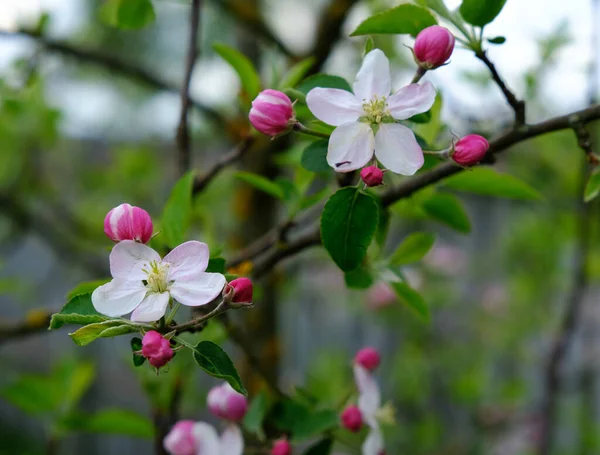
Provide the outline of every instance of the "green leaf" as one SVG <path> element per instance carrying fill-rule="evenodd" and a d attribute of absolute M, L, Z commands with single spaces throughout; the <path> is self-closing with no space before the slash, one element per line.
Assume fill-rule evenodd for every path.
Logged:
<path fill-rule="evenodd" d="M 416 0 L 416 3 L 429 8 L 435 12 L 442 17 L 447 19 L 452 22 L 454 18 L 452 14 L 449 10 L 445 4 L 443 0 Z"/>
<path fill-rule="evenodd" d="M 312 89 L 316 87 L 331 88 L 336 88 L 352 92 L 352 90 L 348 82 L 342 77 L 319 73 L 305 79 L 298 85 L 297 89 L 305 95 Z"/>
<path fill-rule="evenodd" d="M 138 330 L 133 326 L 123 323 L 123 321 L 115 320 L 110 320 L 102 322 L 89 324 L 77 330 L 69 335 L 78 346 L 84 346 L 101 337 L 112 337 L 134 332 Z"/>
<path fill-rule="evenodd" d="M 335 411 L 329 410 L 321 410 L 319 411 L 311 412 L 308 418 L 300 419 L 297 420 L 292 428 L 293 442 L 300 442 L 323 433 L 339 426 L 339 416 Z"/>
<path fill-rule="evenodd" d="M 155 21 L 156 16 L 152 4 L 150 0 L 107 0 L 99 9 L 99 16 L 101 21 L 110 26 L 126 29 L 139 29 Z"/>
<path fill-rule="evenodd" d="M 198 365 L 207 373 L 212 376 L 226 380 L 231 385 L 233 389 L 247 396 L 247 391 L 243 386 L 237 371 L 228 355 L 217 345 L 209 341 L 201 341 L 195 348 L 193 352 L 194 358 Z"/>
<path fill-rule="evenodd" d="M 90 388 L 96 376 L 96 369 L 94 363 L 90 362 L 77 362 L 79 363 L 74 363 L 67 376 L 63 385 L 63 388 L 65 395 L 63 399 L 63 405 L 70 408 L 74 408 L 79 402 L 83 396 Z"/>
<path fill-rule="evenodd" d="M 277 199 L 284 200 L 286 196 L 282 187 L 276 183 L 260 175 L 249 172 L 241 171 L 235 174 L 235 177 L 272 196 Z"/>
<path fill-rule="evenodd" d="M 135 352 L 141 351 L 142 347 L 142 340 L 138 337 L 133 337 L 130 342 L 133 355 L 133 363 L 135 367 L 139 367 L 139 366 L 143 365 L 146 359 L 144 356 L 135 354 Z"/>
<path fill-rule="evenodd" d="M 298 204 L 298 210 L 304 210 L 314 205 L 319 202 L 323 199 L 330 193 L 330 189 L 328 187 L 324 187 L 316 193 L 304 196 L 303 195 Z"/>
<path fill-rule="evenodd" d="M 66 423 L 68 428 L 73 431 L 93 433 L 110 434 L 116 434 L 151 439 L 154 434 L 154 428 L 152 422 L 146 417 L 132 411 L 121 409 L 104 409 L 92 415 L 74 414 Z"/>
<path fill-rule="evenodd" d="M 57 329 L 61 327 L 65 324 L 86 324 L 97 323 L 108 320 L 107 317 L 97 312 L 94 308 L 91 299 L 91 293 L 87 293 L 74 296 L 65 305 L 60 312 L 53 315 L 50 322 L 49 329 Z"/>
<path fill-rule="evenodd" d="M 243 421 L 244 426 L 247 431 L 256 435 L 261 440 L 265 439 L 263 428 L 263 424 L 268 408 L 268 402 L 266 393 L 262 390 L 252 401 L 246 414 Z"/>
<path fill-rule="evenodd" d="M 467 172 L 463 172 L 450 177 L 444 181 L 445 187 L 455 190 L 469 192 L 482 195 L 502 197 L 527 200 L 542 198 L 541 194 L 535 189 L 526 183 L 515 177 L 508 174 L 500 173 L 492 169 L 480 167 Z"/>
<path fill-rule="evenodd" d="M 226 262 L 224 258 L 216 257 L 218 258 L 210 258 L 208 264 L 206 271 L 206 272 L 211 273 L 217 273 L 224 274 L 226 270 Z"/>
<path fill-rule="evenodd" d="M 290 68 L 283 78 L 279 85 L 281 91 L 287 88 L 294 88 L 305 76 L 308 71 L 309 71 L 316 61 L 314 57 L 309 57 L 297 63 Z"/>
<path fill-rule="evenodd" d="M 401 4 L 395 8 L 382 12 L 367 19 L 361 23 L 351 36 L 374 34 L 408 34 L 415 36 L 422 30 L 427 27 L 438 24 L 433 15 L 426 9 L 415 5 L 407 4 Z"/>
<path fill-rule="evenodd" d="M 392 288 L 400 301 L 406 305 L 420 317 L 425 320 L 429 320 L 430 316 L 429 309 L 426 303 L 420 294 L 409 286 L 408 284 L 401 282 L 391 282 L 389 284 Z"/>
<path fill-rule="evenodd" d="M 422 203 L 422 207 L 428 216 L 453 228 L 459 232 L 464 233 L 469 233 L 471 229 L 470 221 L 467 214 L 460 201 L 453 195 L 445 193 L 435 193 Z"/>
<path fill-rule="evenodd" d="M 503 36 L 499 36 L 492 38 L 488 38 L 487 40 L 489 43 L 498 45 L 502 44 L 506 42 L 506 38 Z"/>
<path fill-rule="evenodd" d="M 168 200 L 164 206 L 161 224 L 163 240 L 166 245 L 173 248 L 184 242 L 186 232 L 190 223 L 192 212 L 192 189 L 194 178 L 194 172 L 190 171 L 181 177 L 174 186 Z"/>
<path fill-rule="evenodd" d="M 408 121 L 421 124 L 428 123 L 431 121 L 432 115 L 431 110 L 427 111 L 419 114 L 417 114 L 409 118 Z"/>
<path fill-rule="evenodd" d="M 463 0 L 459 10 L 462 17 L 469 23 L 476 26 L 482 27 L 494 20 L 501 11 L 507 0 Z"/>
<path fill-rule="evenodd" d="M 390 257 L 389 262 L 391 266 L 399 266 L 419 261 L 427 254 L 435 242 L 436 237 L 435 234 L 418 232 L 408 235 L 398 247 L 394 253 Z"/>
<path fill-rule="evenodd" d="M 333 447 L 334 442 L 332 438 L 325 438 L 311 446 L 305 451 L 303 455 L 329 455 Z"/>
<path fill-rule="evenodd" d="M 73 298 L 78 295 L 82 294 L 91 293 L 97 288 L 102 285 L 110 281 L 110 279 L 105 279 L 101 280 L 97 280 L 85 282 L 80 283 L 76 286 L 70 291 L 68 292 L 67 297 L 67 302 Z"/>
<path fill-rule="evenodd" d="M 301 165 L 306 169 L 312 172 L 326 172 L 331 170 L 326 158 L 328 147 L 328 140 L 324 139 L 315 141 L 308 145 L 303 151 L 301 159 Z"/>
<path fill-rule="evenodd" d="M 596 198 L 600 192 L 600 170 L 596 169 L 590 176 L 588 181 L 585 187 L 584 194 L 584 201 L 589 202 Z"/>
<path fill-rule="evenodd" d="M 374 45 L 374 41 L 372 37 L 370 35 L 365 42 L 364 55 L 368 54 L 375 46 Z"/>
<path fill-rule="evenodd" d="M 53 411 L 59 404 L 62 398 L 58 394 L 54 383 L 44 376 L 32 375 L 21 375 L 17 381 L 0 390 L 0 397 L 30 415 L 37 415 Z"/>
<path fill-rule="evenodd" d="M 213 49 L 226 61 L 231 65 L 238 74 L 242 85 L 249 99 L 252 100 L 259 94 L 261 85 L 259 76 L 255 68 L 250 59 L 235 49 L 224 44 L 220 43 L 213 44 Z"/>
<path fill-rule="evenodd" d="M 357 268 L 364 258 L 378 225 L 379 209 L 377 202 L 373 197 L 360 191 L 354 187 L 347 187 L 339 190 L 329 198 L 324 208 L 321 219 L 321 235 L 324 247 L 329 253 L 334 261 L 345 273 Z"/>
<path fill-rule="evenodd" d="M 368 267 L 363 264 L 355 269 L 344 274 L 345 282 L 348 288 L 357 289 L 367 289 L 373 285 L 374 281 L 373 277 L 372 272 Z"/>

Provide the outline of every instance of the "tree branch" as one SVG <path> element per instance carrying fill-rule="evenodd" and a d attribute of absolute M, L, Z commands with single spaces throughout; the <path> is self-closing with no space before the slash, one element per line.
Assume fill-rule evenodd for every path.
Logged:
<path fill-rule="evenodd" d="M 4 342 L 37 333 L 47 330 L 51 317 L 51 313 L 44 309 L 30 311 L 26 317 L 22 321 L 14 322 L 0 322 L 0 344 Z"/>

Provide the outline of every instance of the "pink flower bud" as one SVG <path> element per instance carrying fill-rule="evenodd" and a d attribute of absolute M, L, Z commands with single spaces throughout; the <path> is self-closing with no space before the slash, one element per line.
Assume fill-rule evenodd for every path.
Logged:
<path fill-rule="evenodd" d="M 360 175 L 364 183 L 369 187 L 374 187 L 383 184 L 384 174 L 382 170 L 375 166 L 369 166 L 361 169 Z"/>
<path fill-rule="evenodd" d="M 453 149 L 450 153 L 451 158 L 458 164 L 464 166 L 470 166 L 479 162 L 484 156 L 489 148 L 489 144 L 487 140 L 481 136 L 473 134 L 462 137 L 454 144 Z"/>
<path fill-rule="evenodd" d="M 360 365 L 368 371 L 372 371 L 378 367 L 380 363 L 380 356 L 377 350 L 371 347 L 367 347 L 362 349 L 355 355 L 354 362 Z"/>
<path fill-rule="evenodd" d="M 252 303 L 253 297 L 253 286 L 252 281 L 248 278 L 243 277 L 232 280 L 226 287 L 225 291 L 231 302 L 236 303 Z"/>
<path fill-rule="evenodd" d="M 271 452 L 271 455 L 291 455 L 292 451 L 292 449 L 291 445 L 288 441 L 287 439 L 283 438 L 274 442 Z"/>
<path fill-rule="evenodd" d="M 249 115 L 249 120 L 256 130 L 264 134 L 271 136 L 275 136 L 283 133 L 287 131 L 294 120 L 294 114 L 292 102 L 286 94 L 276 90 L 268 89 L 261 92 L 254 100 Z"/>
<path fill-rule="evenodd" d="M 248 402 L 245 396 L 235 391 L 228 383 L 224 383 L 224 384 L 214 387 L 209 391 L 207 398 L 208 409 L 217 417 L 231 421 L 237 422 L 243 420 L 248 408 Z"/>
<path fill-rule="evenodd" d="M 152 236 L 153 226 L 150 215 L 142 209 L 126 203 L 118 206 L 109 211 L 104 220 L 104 231 L 107 236 L 115 242 L 126 240 L 132 240 L 146 244 Z"/>
<path fill-rule="evenodd" d="M 451 32 L 443 27 L 434 25 L 424 29 L 417 35 L 414 48 L 414 55 L 420 67 L 427 69 L 434 69 L 444 64 L 449 58 L 453 51 L 455 43 L 455 39 Z"/>
<path fill-rule="evenodd" d="M 359 431 L 362 427 L 363 423 L 362 414 L 359 408 L 354 405 L 350 405 L 344 409 L 341 415 L 342 426 L 350 431 L 355 433 Z"/>
<path fill-rule="evenodd" d="M 166 436 L 163 442 L 165 450 L 171 455 L 196 455 L 197 451 L 197 444 L 192 432 L 195 422 L 190 420 L 184 420 L 177 422 Z"/>
<path fill-rule="evenodd" d="M 161 367 L 168 363 L 173 358 L 173 349 L 171 348 L 169 340 L 165 339 L 161 334 L 155 331 L 149 331 L 144 336 L 142 340 L 142 355 L 147 358 L 150 364 L 157 368 Z"/>

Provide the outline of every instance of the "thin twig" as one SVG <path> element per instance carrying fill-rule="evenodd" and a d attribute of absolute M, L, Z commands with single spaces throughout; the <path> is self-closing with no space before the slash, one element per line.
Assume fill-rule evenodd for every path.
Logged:
<path fill-rule="evenodd" d="M 167 327 L 164 331 L 170 332 L 174 331 L 178 334 L 187 331 L 193 330 L 198 328 L 206 321 L 218 315 L 223 313 L 229 309 L 225 302 L 226 301 L 221 301 L 213 310 L 206 314 L 185 323 L 171 327 Z"/>

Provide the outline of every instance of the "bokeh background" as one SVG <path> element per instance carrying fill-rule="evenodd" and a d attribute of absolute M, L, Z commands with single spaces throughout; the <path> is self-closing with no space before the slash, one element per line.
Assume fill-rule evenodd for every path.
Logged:
<path fill-rule="evenodd" d="M 109 243 L 102 231 L 102 220 L 109 209 L 126 200 L 159 216 L 177 175 L 174 137 L 180 110 L 177 88 L 183 79 L 190 4 L 183 0 L 155 0 L 156 22 L 140 31 L 122 31 L 103 24 L 97 16 L 98 0 L 1 0 L 0 5 L 0 427 L 0 454 L 63 454 L 151 453 L 151 415 L 181 390 L 182 416 L 211 420 L 204 410 L 206 390 L 216 382 L 193 368 L 182 356 L 158 379 L 150 369 L 133 370 L 127 339 L 106 339 L 78 349 L 64 331 L 18 331 L 23 323 L 40 320 L 61 307 L 67 293 L 79 282 L 107 277 Z M 599 338 L 598 279 L 600 275 L 600 251 L 593 243 L 580 254 L 581 156 L 573 132 L 566 131 L 520 144 L 500 157 L 496 167 L 529 183 L 544 196 L 539 200 L 517 201 L 456 193 L 464 203 L 472 224 L 467 236 L 423 217 L 407 200 L 394 205 L 389 249 L 414 230 L 437 233 L 437 242 L 424 261 L 405 271 L 412 286 L 420 290 L 431 309 L 431 322 L 424 323 L 379 285 L 363 291 L 346 289 L 343 275 L 321 249 L 313 249 L 283 263 L 259 282 L 255 310 L 234 316 L 244 326 L 269 373 L 287 390 L 299 384 L 329 403 L 336 403 L 351 384 L 351 358 L 365 344 L 381 349 L 383 361 L 378 375 L 386 398 L 394 404 L 398 425 L 386 429 L 391 454 L 530 454 L 539 435 L 540 409 L 548 393 L 548 362 L 576 288 L 583 294 L 560 370 L 560 384 L 549 391 L 559 405 L 553 454 L 600 454 Z M 399 1 L 344 1 L 348 11 L 330 40 L 319 41 L 329 0 L 206 0 L 202 13 L 200 57 L 192 77 L 191 95 L 199 108 L 192 111 L 193 167 L 204 172 L 236 143 L 247 127 L 246 112 L 236 74 L 210 47 L 217 40 L 245 52 L 259 68 L 266 87 L 290 65 L 282 46 L 295 58 L 322 53 L 319 71 L 352 79 L 361 61 L 365 39 L 347 37 L 364 18 Z M 506 44 L 490 47 L 489 55 L 512 88 L 527 101 L 530 122 L 589 106 L 597 98 L 599 43 L 594 34 L 600 19 L 596 1 L 509 0 L 499 18 L 486 28 L 486 36 L 506 36 Z M 279 202 L 240 183 L 226 171 L 194 200 L 194 223 L 189 237 L 205 241 L 228 257 L 286 216 Z M 456 49 L 450 64 L 427 75 L 442 95 L 443 134 L 477 132 L 491 138 L 510 124 L 511 112 L 483 65 L 467 50 Z M 273 178 L 298 167 L 299 147 L 293 142 L 263 140 L 238 166 Z M 395 87 L 406 85 L 414 72 L 409 38 L 375 36 L 375 43 L 392 58 Z M 262 383 L 216 322 L 206 329 L 204 337 L 222 342 L 232 353 L 251 391 L 260 390 Z M 592 206 L 592 232 L 598 235 L 598 211 Z M 574 275 L 580 262 L 587 263 L 584 281 Z M 43 14 L 46 18 L 41 36 L 34 32 Z M 254 19 L 264 17 L 265 31 Z M 589 127 L 594 140 L 598 127 Z"/>

